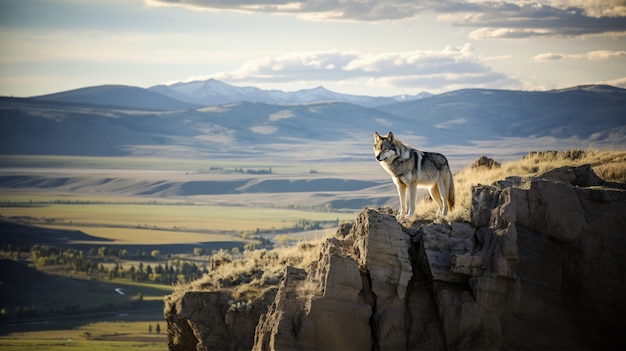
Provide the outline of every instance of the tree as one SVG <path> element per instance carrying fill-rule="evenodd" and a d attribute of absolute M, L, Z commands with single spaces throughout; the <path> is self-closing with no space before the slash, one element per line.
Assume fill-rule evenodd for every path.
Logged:
<path fill-rule="evenodd" d="M 158 250 L 152 250 L 151 253 L 151 257 L 156 258 L 158 258 L 160 255 L 160 251 Z"/>
<path fill-rule="evenodd" d="M 152 328 L 151 324 L 149 324 L 148 331 L 150 333 L 152 333 Z"/>
<path fill-rule="evenodd" d="M 162 274 L 164 273 L 164 269 L 162 265 L 160 264 L 156 267 L 155 272 L 158 274 Z"/>
<path fill-rule="evenodd" d="M 160 326 L 157 322 L 156 329 L 156 333 L 159 334 L 160 334 L 161 330 Z"/>

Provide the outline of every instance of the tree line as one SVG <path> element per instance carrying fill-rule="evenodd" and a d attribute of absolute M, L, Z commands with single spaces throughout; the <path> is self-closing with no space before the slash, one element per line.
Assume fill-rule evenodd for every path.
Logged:
<path fill-rule="evenodd" d="M 191 281 L 199 278 L 208 271 L 204 263 L 191 262 L 180 260 L 171 260 L 164 263 L 150 264 L 139 263 L 137 267 L 132 263 L 129 267 L 120 263 L 119 258 L 126 258 L 128 254 L 126 250 L 103 247 L 90 249 L 86 254 L 85 251 L 73 248 L 62 248 L 36 245 L 31 248 L 30 254 L 33 264 L 37 269 L 49 266 L 62 266 L 74 273 L 83 273 L 92 278 L 103 279 L 110 279 L 123 278 L 138 282 L 152 282 L 169 285 L 181 281 Z M 152 250 L 150 257 L 157 258 L 161 253 L 157 250 Z M 103 262 L 105 258 L 115 258 L 114 264 Z"/>

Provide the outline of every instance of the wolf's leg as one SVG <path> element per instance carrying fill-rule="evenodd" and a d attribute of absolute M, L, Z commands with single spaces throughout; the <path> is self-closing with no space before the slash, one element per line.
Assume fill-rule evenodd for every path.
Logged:
<path fill-rule="evenodd" d="M 396 184 L 400 202 L 400 211 L 397 217 L 398 220 L 403 220 L 405 217 L 407 206 L 406 202 L 407 198 L 406 194 L 407 190 L 407 186 L 403 183 L 399 181 L 394 181 Z"/>
<path fill-rule="evenodd" d="M 434 185 L 429 188 L 428 189 L 432 200 L 437 204 L 438 208 L 437 212 L 440 213 L 442 209 L 441 196 L 441 194 L 439 188 L 438 183 L 435 183 Z"/>
<path fill-rule="evenodd" d="M 417 192 L 417 187 L 414 185 L 410 185 L 408 188 L 408 210 L 406 215 L 406 219 L 408 219 L 412 217 L 415 213 L 416 208 Z"/>
<path fill-rule="evenodd" d="M 439 177 L 438 182 L 437 184 L 440 192 L 440 198 L 438 198 L 438 201 L 441 205 L 442 210 L 441 215 L 445 218 L 447 214 L 448 210 L 447 199 L 448 197 L 447 188 L 445 185 L 444 179 L 443 177 Z"/>

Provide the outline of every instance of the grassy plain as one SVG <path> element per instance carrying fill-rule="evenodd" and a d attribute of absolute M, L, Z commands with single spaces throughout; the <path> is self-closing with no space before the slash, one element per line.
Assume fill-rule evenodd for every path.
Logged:
<path fill-rule="evenodd" d="M 319 212 L 290 209 L 233 206 L 195 205 L 165 205 L 122 203 L 88 204 L 59 204 L 52 203 L 28 207 L 8 207 L 0 209 L 0 214 L 5 217 L 18 216 L 29 216 L 37 218 L 63 218 L 67 224 L 71 221 L 72 225 L 94 225 L 105 227 L 116 225 L 149 228 L 167 228 L 181 230 L 186 230 L 245 231 L 274 228 L 278 229 L 292 226 L 300 219 L 308 219 L 321 221 L 342 220 L 349 220 L 354 218 L 354 213 L 341 213 Z M 0 200 L 13 201 L 9 196 L 3 195 Z M 63 198 L 65 202 L 73 198 Z"/>
<path fill-rule="evenodd" d="M 217 158 L 208 160 L 140 157 L 102 157 L 43 155 L 0 155 L 0 164 L 4 168 L 24 168 L 67 169 L 86 170 L 84 169 L 151 171 L 206 172 L 215 169 L 233 170 L 237 168 L 250 169 L 265 169 L 272 168 L 273 173 L 286 174 L 301 174 L 308 173 L 312 170 L 322 173 L 357 174 L 370 171 L 377 172 L 378 168 L 371 166 L 378 166 L 374 163 L 353 163 L 348 166 L 342 163 L 334 162 L 281 162 L 276 160 L 248 159 L 242 160 Z"/>
<path fill-rule="evenodd" d="M 55 334 L 49 337 L 42 337 L 32 333 L 21 335 L 16 339 L 4 338 L 0 338 L 0 350 L 7 351 L 30 351 L 34 350 L 43 351 L 65 351 L 72 350 L 109 351 L 133 350 L 152 351 L 164 351 L 169 349 L 166 340 L 162 342 L 146 341 L 114 341 L 94 340 L 75 338 L 71 338 L 65 339 L 61 338 L 57 338 Z M 121 325 L 117 328 L 126 328 L 126 326 Z"/>
<path fill-rule="evenodd" d="M 63 280 L 64 288 L 48 289 L 44 291 L 33 291 L 24 293 L 33 294 L 39 304 L 48 308 L 60 308 L 69 302 L 79 305 L 83 309 L 90 309 L 94 312 L 75 315 L 43 317 L 33 320 L 6 322 L 0 325 L 0 350 L 14 351 L 39 350 L 53 351 L 62 350 L 167 350 L 167 327 L 161 311 L 161 303 L 163 296 L 172 292 L 175 287 L 171 286 L 135 282 L 119 279 L 108 281 L 94 281 L 77 279 L 59 278 Z M 136 299 L 140 293 L 144 301 L 137 305 Z M 157 324 L 161 331 L 160 335 L 155 332 Z M 120 289 L 124 294 L 119 293 L 114 289 Z M 152 333 L 148 332 L 151 325 Z"/>
<path fill-rule="evenodd" d="M 138 157 L 102 157 L 80 156 L 46 155 L 1 155 L 0 162 L 4 167 L 24 168 L 72 169 L 111 169 L 134 170 L 157 170 L 192 171 L 207 169 L 211 167 L 241 167 L 244 163 L 240 162 L 225 160 L 210 160 L 162 158 Z M 267 163 L 256 163 L 246 161 L 244 167 L 255 168 L 268 167 Z"/>
<path fill-rule="evenodd" d="M 51 328 L 44 330 L 30 331 L 26 330 L 12 332 L 0 337 L 0 350 L 21 351 L 39 350 L 46 351 L 85 350 L 103 351 L 132 350 L 160 351 L 167 350 L 167 333 L 165 321 L 157 315 L 151 314 L 133 316 L 134 321 L 124 321 L 129 316 L 119 315 L 108 321 L 93 322 L 89 319 L 65 321 L 49 321 Z M 159 325 L 160 333 L 156 333 L 156 325 Z M 76 326 L 80 321 L 84 324 Z M 152 332 L 148 332 L 151 326 Z"/>

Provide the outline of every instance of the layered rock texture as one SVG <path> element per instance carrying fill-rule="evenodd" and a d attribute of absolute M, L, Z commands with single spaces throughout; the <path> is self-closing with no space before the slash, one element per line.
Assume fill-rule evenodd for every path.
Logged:
<path fill-rule="evenodd" d="M 166 298 L 165 305 L 170 350 L 471 350 L 548 349 L 573 350 L 626 349 L 624 338 L 626 309 L 626 190 L 605 186 L 589 167 L 567 168 L 529 180 L 512 178 L 487 186 L 474 186 L 469 223 L 417 222 L 409 226 L 399 224 L 391 214 L 371 209 L 363 210 L 349 230 L 344 229 L 323 244 L 318 259 L 305 269 L 287 267 L 278 287 L 268 289 L 241 308 L 229 308 L 229 290 L 190 291 Z"/>

